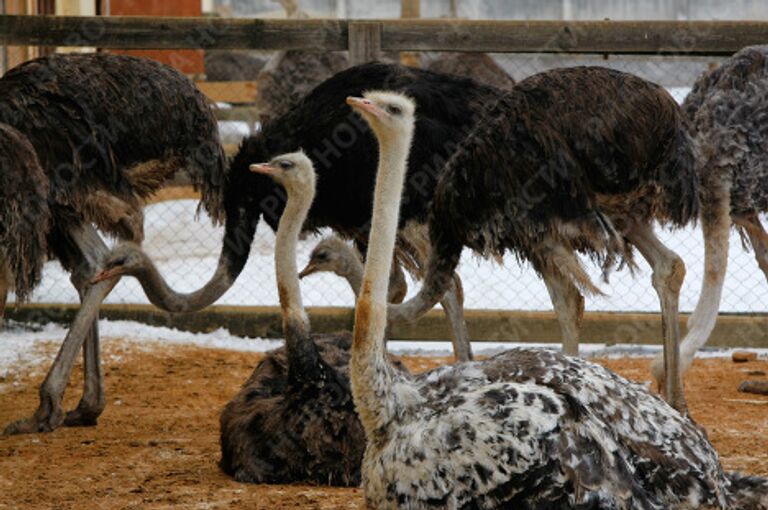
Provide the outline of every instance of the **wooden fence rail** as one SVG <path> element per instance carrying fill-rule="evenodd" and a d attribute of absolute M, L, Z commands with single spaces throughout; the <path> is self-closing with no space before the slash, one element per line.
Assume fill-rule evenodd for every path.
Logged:
<path fill-rule="evenodd" d="M 494 52 L 659 54 L 728 55 L 745 46 L 768 43 L 768 21 L 549 21 L 432 20 L 414 19 L 379 20 L 330 20 L 324 19 L 288 20 L 210 18 L 23 16 L 1 15 L 0 20 L 0 45 L 78 46 L 132 49 L 183 49 L 187 48 L 224 49 L 298 49 L 322 51 L 355 49 L 356 33 L 364 38 L 366 47 L 390 51 L 475 51 Z M 370 29 L 373 23 L 379 30 Z"/>

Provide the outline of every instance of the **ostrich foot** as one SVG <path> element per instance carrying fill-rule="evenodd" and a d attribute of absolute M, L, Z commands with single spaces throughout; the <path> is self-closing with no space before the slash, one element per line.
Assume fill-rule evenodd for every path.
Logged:
<path fill-rule="evenodd" d="M 64 416 L 60 406 L 54 406 L 49 409 L 44 410 L 41 408 L 30 418 L 24 418 L 11 423 L 4 428 L 3 435 L 13 435 L 46 432 L 50 432 L 61 426 L 64 420 Z"/>
<path fill-rule="evenodd" d="M 83 427 L 96 426 L 98 423 L 98 419 L 103 409 L 103 406 L 98 408 L 85 404 L 81 401 L 76 408 L 66 413 L 63 423 L 64 426 L 71 427 Z"/>

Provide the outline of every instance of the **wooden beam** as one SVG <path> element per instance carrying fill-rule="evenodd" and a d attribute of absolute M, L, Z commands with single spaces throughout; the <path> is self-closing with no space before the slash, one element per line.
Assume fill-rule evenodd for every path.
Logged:
<path fill-rule="evenodd" d="M 196 85 L 208 98 L 215 102 L 240 103 L 251 103 L 255 102 L 257 95 L 257 83 L 254 81 L 225 81 L 221 82 L 205 81 L 197 81 Z"/>
<path fill-rule="evenodd" d="M 305 19 L 301 20 L 208 18 L 21 16 L 0 15 L 0 45 L 95 46 L 105 48 L 181 49 L 186 48 L 299 49 L 321 51 L 347 50 L 349 42 L 348 27 L 356 23 L 372 23 L 381 25 L 381 49 L 389 51 L 464 51 L 538 53 L 597 53 L 729 55 L 747 45 L 764 44 L 768 41 L 768 21 L 523 21 L 410 19 L 358 21 Z"/>
<path fill-rule="evenodd" d="M 90 46 L 119 49 L 182 49 L 189 48 L 246 49 L 296 49 L 320 51 L 338 51 L 347 49 L 346 23 L 338 20 L 307 19 L 303 20 L 277 20 L 181 17 L 155 17 L 125 16 L 103 17 L 55 16 L 21 16 L 1 15 L 0 20 L 0 44 L 17 44 L 63 46 Z"/>
<path fill-rule="evenodd" d="M 768 40 L 768 21 L 696 21 L 692 22 L 674 21 L 502 21 L 480 20 L 419 20 L 394 20 L 383 23 L 382 48 L 388 51 L 466 51 L 532 53 L 589 53 L 686 54 L 728 55 L 752 44 L 765 44 Z"/>
<path fill-rule="evenodd" d="M 282 316 L 278 306 L 213 306 L 199 312 L 171 314 L 149 305 L 110 304 L 100 306 L 100 316 L 113 320 L 131 320 L 193 332 L 208 332 L 223 327 L 235 335 L 270 338 L 282 338 Z M 473 341 L 532 342 L 560 343 L 560 328 L 553 312 L 534 312 L 483 310 L 467 310 L 465 314 L 470 336 Z M 634 344 L 661 345 L 661 319 L 658 313 L 610 313 L 588 312 L 583 316 L 582 343 Z M 768 318 L 765 314 L 747 315 L 735 315 L 721 314 L 707 346 L 712 347 L 768 348 Z M 25 304 L 6 308 L 6 319 L 26 322 L 50 322 L 71 323 L 79 305 Z M 436 309 L 411 324 L 401 324 L 394 327 L 390 338 L 404 340 L 433 340 L 450 338 L 444 314 Z M 328 333 L 353 328 L 354 310 L 350 308 L 328 307 L 307 307 L 315 333 Z M 685 331 L 688 314 L 680 316 L 681 331 Z"/>
<path fill-rule="evenodd" d="M 378 59 L 381 51 L 381 38 L 382 28 L 380 22 L 372 22 L 365 21 L 361 22 L 350 22 L 348 28 L 349 40 L 348 44 L 349 50 L 349 60 L 351 65 L 356 65 L 372 61 Z"/>

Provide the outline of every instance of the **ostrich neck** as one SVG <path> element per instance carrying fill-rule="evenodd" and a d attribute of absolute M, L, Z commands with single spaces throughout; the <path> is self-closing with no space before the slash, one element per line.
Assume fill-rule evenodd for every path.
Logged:
<path fill-rule="evenodd" d="M 394 135 L 376 132 L 380 148 L 371 227 L 362 285 L 356 308 L 351 361 L 351 383 L 356 405 L 369 440 L 389 419 L 388 402 L 393 396 L 391 390 L 394 373 L 385 356 L 384 339 L 387 322 L 387 298 L 389 277 L 395 244 L 402 191 L 412 133 L 412 128 Z"/>
<path fill-rule="evenodd" d="M 179 293 L 170 288 L 152 261 L 147 258 L 142 271 L 136 275 L 145 293 L 152 304 L 166 311 L 177 313 L 198 311 L 212 304 L 230 288 L 234 280 L 229 269 L 228 257 L 222 252 L 215 272 L 206 284 L 200 289 L 191 293 Z"/>
<path fill-rule="evenodd" d="M 283 316 L 283 327 L 289 364 L 289 377 L 301 377 L 302 367 L 313 367 L 317 365 L 318 352 L 310 336 L 309 320 L 304 310 L 301 296 L 296 259 L 296 249 L 302 227 L 314 196 L 314 190 L 298 193 L 287 190 L 288 197 L 285 209 L 280 219 L 276 236 L 275 253 L 276 276 L 280 303 Z"/>
<path fill-rule="evenodd" d="M 345 264 L 344 270 L 337 274 L 346 280 L 355 296 L 358 299 L 363 279 L 363 263 L 356 259 L 354 254 L 350 254 L 349 259 Z"/>

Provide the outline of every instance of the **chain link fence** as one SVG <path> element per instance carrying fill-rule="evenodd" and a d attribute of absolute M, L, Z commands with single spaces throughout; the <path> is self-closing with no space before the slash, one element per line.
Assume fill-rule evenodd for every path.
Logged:
<path fill-rule="evenodd" d="M 717 2 L 639 2 L 591 0 L 552 0 L 537 2 L 506 2 L 470 0 L 422 0 L 422 16 L 458 16 L 468 18 L 532 18 L 599 19 L 598 12 L 614 19 L 698 19 L 768 17 L 768 5 L 750 0 L 730 3 L 726 13 Z M 173 288 L 182 292 L 198 289 L 214 273 L 224 230 L 212 227 L 206 217 L 195 218 L 196 200 L 190 190 L 177 190 L 145 208 L 145 248 Z M 705 71 L 722 60 L 715 57 L 634 56 L 591 56 L 543 54 L 492 54 L 493 59 L 516 81 L 549 69 L 566 66 L 600 65 L 628 72 L 664 86 L 681 103 L 693 83 Z M 529 265 L 520 265 L 510 256 L 501 264 L 476 257 L 466 250 L 459 269 L 465 289 L 465 306 L 469 309 L 551 310 L 551 302 L 544 285 Z M 608 282 L 603 282 L 601 269 L 585 259 L 585 265 L 606 295 L 587 299 L 587 311 L 659 311 L 658 299 L 651 285 L 651 271 L 643 259 L 637 256 L 638 269 L 633 274 L 626 269 L 612 273 Z M 263 223 L 259 226 L 248 263 L 233 287 L 217 304 L 250 306 L 278 304 L 273 262 L 274 233 Z M 721 310 L 728 312 L 764 312 L 768 288 L 753 256 L 734 230 Z M 699 227 L 673 231 L 658 229 L 662 240 L 683 258 L 688 270 L 681 296 L 681 311 L 691 311 L 696 304 L 703 273 L 703 241 Z M 397 17 L 400 2 L 352 2 L 340 0 L 305 0 L 298 6 L 315 16 Z M 354 297 L 346 282 L 332 274 L 318 274 L 301 281 L 306 306 L 354 306 Z M 223 69 L 206 58 L 208 80 L 227 80 L 252 80 L 258 70 L 273 54 L 262 52 L 229 52 Z M 42 281 L 31 300 L 40 303 L 77 303 L 78 296 L 58 262 L 47 263 Z M 218 0 L 212 3 L 219 15 L 280 16 L 280 5 L 271 1 Z M 232 150 L 244 136 L 257 134 L 260 125 L 252 118 L 235 121 L 231 114 L 219 123 L 223 142 Z M 107 303 L 147 303 L 144 294 L 136 280 L 125 277 L 108 298 Z M 320 237 L 312 236 L 300 241 L 298 263 L 301 268 Z M 421 53 L 422 66 L 441 55 L 437 53 Z M 418 283 L 409 280 L 409 297 L 418 289 Z M 375 10 L 364 9 L 364 4 L 377 5 Z M 234 105 L 221 104 L 223 110 Z"/>

